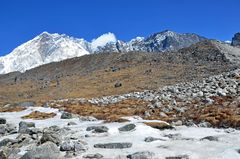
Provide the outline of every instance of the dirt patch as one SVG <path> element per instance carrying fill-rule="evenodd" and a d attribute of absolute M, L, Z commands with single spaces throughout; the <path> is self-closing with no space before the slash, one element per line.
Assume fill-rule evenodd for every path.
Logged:
<path fill-rule="evenodd" d="M 20 118 L 25 119 L 30 119 L 41 120 L 45 119 L 52 118 L 57 115 L 54 113 L 46 113 L 37 111 L 33 111 L 35 112 L 32 112 L 29 114 L 22 117 Z"/>
<path fill-rule="evenodd" d="M 0 107 L 0 112 L 18 112 L 22 111 L 26 109 L 25 107 L 17 106 L 3 106 L 5 107 Z"/>

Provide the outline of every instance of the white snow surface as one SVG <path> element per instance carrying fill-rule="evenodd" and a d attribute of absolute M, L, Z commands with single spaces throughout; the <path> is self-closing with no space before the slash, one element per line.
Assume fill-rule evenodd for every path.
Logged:
<path fill-rule="evenodd" d="M 96 39 L 93 39 L 91 43 L 91 46 L 93 51 L 97 51 L 98 49 L 98 47 L 102 47 L 109 43 L 116 43 L 117 41 L 117 40 L 114 34 L 112 33 L 107 33 L 102 35 Z"/>
<path fill-rule="evenodd" d="M 62 127 L 67 126 L 67 122 L 73 121 L 77 123 L 77 125 L 69 126 L 71 129 L 71 133 L 67 137 L 75 137 L 87 143 L 88 151 L 80 155 L 75 158 L 80 158 L 87 154 L 101 153 L 106 158 L 115 158 L 121 156 L 126 156 L 126 155 L 141 151 L 149 151 L 155 154 L 154 158 L 163 159 L 168 156 L 187 155 L 192 159 L 240 159 L 240 155 L 237 151 L 240 147 L 240 131 L 232 129 L 220 129 L 208 128 L 190 127 L 180 126 L 173 130 L 167 130 L 161 131 L 147 126 L 142 122 L 148 122 L 150 121 L 143 120 L 139 117 L 128 117 L 131 123 L 136 124 L 136 130 L 129 132 L 119 132 L 118 128 L 129 123 L 105 123 L 102 121 L 81 121 L 77 118 L 69 119 L 60 119 L 61 112 L 56 109 L 37 107 L 31 107 L 26 110 L 20 112 L 0 113 L 0 117 L 6 118 L 8 123 L 15 123 L 16 125 L 21 121 L 33 121 L 36 125 L 37 128 L 42 128 L 54 125 Z M 36 110 L 43 112 L 54 112 L 58 114 L 54 118 L 43 120 L 31 120 L 29 119 L 25 120 L 21 119 L 21 116 L 28 114 Z M 130 142 L 134 145 L 130 148 L 122 149 L 104 149 L 94 148 L 94 144 L 101 143 L 112 143 L 114 142 Z M 108 127 L 109 129 L 108 133 L 100 134 L 96 134 L 86 131 L 86 127 L 95 125 L 103 125 Z M 205 140 L 201 141 L 200 139 L 207 136 L 215 136 L 219 138 L 219 141 L 211 141 Z M 151 142 L 145 142 L 144 139 L 151 136 L 165 140 L 164 142 L 160 140 Z M 175 139 L 171 139 L 165 136 L 169 134 L 179 134 L 180 137 Z M 17 135 L 11 135 L 0 138 L 0 140 L 4 138 L 13 138 Z M 25 150 L 23 147 L 20 154 L 25 154 Z M 84 137 L 87 133 L 90 137 Z"/>

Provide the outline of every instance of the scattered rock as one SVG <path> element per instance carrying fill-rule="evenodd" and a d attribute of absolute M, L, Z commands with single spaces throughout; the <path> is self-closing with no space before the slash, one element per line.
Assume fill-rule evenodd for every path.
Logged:
<path fill-rule="evenodd" d="M 69 122 L 67 125 L 69 126 L 76 125 L 78 124 L 74 122 Z"/>
<path fill-rule="evenodd" d="M 7 123 L 6 126 L 6 130 L 9 134 L 13 134 L 17 133 L 17 129 L 16 125 L 9 123 Z"/>
<path fill-rule="evenodd" d="M 146 142 L 152 142 L 157 140 L 166 141 L 166 140 L 159 138 L 151 137 L 147 137 L 143 140 Z"/>
<path fill-rule="evenodd" d="M 17 140 L 9 139 L 10 138 L 6 138 L 0 141 L 0 147 L 5 146 L 8 144 L 13 144 L 17 142 Z"/>
<path fill-rule="evenodd" d="M 131 131 L 135 129 L 136 125 L 134 124 L 128 124 L 122 127 L 121 127 L 117 129 L 122 132 Z"/>
<path fill-rule="evenodd" d="M 98 153 L 94 154 L 88 154 L 84 156 L 83 157 L 83 158 L 92 159 L 99 159 L 103 158 L 103 155 L 102 155 Z"/>
<path fill-rule="evenodd" d="M 6 124 L 6 119 L 4 118 L 0 118 L 0 124 Z"/>
<path fill-rule="evenodd" d="M 53 130 L 55 129 L 52 128 L 47 128 L 43 130 L 43 134 L 41 140 L 40 138 L 40 143 L 42 144 L 49 141 L 55 143 L 57 145 L 59 145 L 61 142 L 61 138 L 60 134 Z"/>
<path fill-rule="evenodd" d="M 152 159 L 155 154 L 153 152 L 145 151 L 141 151 L 143 152 L 138 152 L 128 155 L 127 156 L 128 159 Z"/>
<path fill-rule="evenodd" d="M 111 143 L 97 144 L 94 145 L 94 148 L 98 148 L 109 149 L 121 149 L 128 148 L 132 147 L 132 143 L 126 143 L 128 142 L 124 143 L 126 142 L 122 143 Z"/>
<path fill-rule="evenodd" d="M 201 141 L 205 140 L 214 141 L 218 141 L 218 137 L 212 136 L 208 136 L 200 139 Z"/>
<path fill-rule="evenodd" d="M 177 156 L 167 157 L 164 159 L 189 159 L 189 156 L 187 155 L 181 155 Z"/>
<path fill-rule="evenodd" d="M 60 152 L 58 148 L 58 146 L 51 142 L 47 142 L 39 146 L 32 149 L 23 155 L 20 159 L 58 159 L 62 158 L 60 156 Z"/>
<path fill-rule="evenodd" d="M 202 127 L 207 128 L 212 127 L 211 123 L 207 122 L 202 122 L 197 125 L 200 127 Z"/>
<path fill-rule="evenodd" d="M 31 132 L 31 128 L 34 128 L 35 127 L 35 123 L 31 122 L 27 122 L 21 121 L 19 124 L 19 128 L 18 132 L 21 133 L 26 133 L 27 134 Z"/>
<path fill-rule="evenodd" d="M 60 146 L 60 151 L 66 151 L 81 152 L 85 152 L 86 150 L 86 149 L 82 143 L 78 141 L 75 141 L 70 140 L 63 142 Z"/>
<path fill-rule="evenodd" d="M 96 121 L 98 120 L 94 117 L 90 116 L 80 116 L 79 119 L 81 121 Z"/>
<path fill-rule="evenodd" d="M 69 119 L 73 118 L 73 115 L 72 114 L 67 112 L 63 112 L 61 116 L 61 119 Z"/>
<path fill-rule="evenodd" d="M 95 133 L 103 133 L 108 132 L 109 129 L 105 126 L 90 126 L 88 127 L 87 127 L 86 131 L 93 131 Z"/>
<path fill-rule="evenodd" d="M 156 129 L 162 130 L 167 129 L 173 129 L 174 127 L 169 124 L 165 122 L 146 122 L 143 124 L 147 124 L 146 125 Z"/>
<path fill-rule="evenodd" d="M 1 124 L 0 127 L 0 134 L 3 135 L 6 133 L 6 126 Z"/>
<path fill-rule="evenodd" d="M 116 82 L 118 83 L 115 83 L 114 87 L 117 88 L 117 87 L 121 87 L 122 85 L 122 83 L 120 82 Z"/>

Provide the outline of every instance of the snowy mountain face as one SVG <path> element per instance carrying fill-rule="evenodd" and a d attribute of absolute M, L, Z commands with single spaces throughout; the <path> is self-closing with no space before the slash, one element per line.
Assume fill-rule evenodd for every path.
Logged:
<path fill-rule="evenodd" d="M 206 39 L 194 34 L 180 34 L 173 32 L 169 31 L 165 31 L 149 36 L 148 38 L 138 37 L 128 42 L 124 42 L 116 39 L 115 35 L 111 33 L 105 34 L 96 39 L 94 39 L 90 42 L 88 42 L 83 39 L 78 39 L 67 36 L 68 35 L 51 34 L 44 32 L 33 39 L 21 45 L 15 49 L 9 54 L 3 57 L 0 57 L 0 74 L 3 74 L 15 71 L 25 72 L 27 70 L 48 63 L 55 62 L 71 58 L 93 53 L 114 52 L 129 52 L 133 51 L 142 52 L 157 52 L 174 51 L 191 45 L 200 41 Z"/>
<path fill-rule="evenodd" d="M 169 30 L 154 34 L 146 38 L 140 37 L 138 37 L 128 42 L 117 41 L 116 43 L 113 43 L 106 45 L 98 50 L 98 52 L 127 52 L 131 51 L 144 52 L 158 52 L 175 51 L 185 47 L 187 47 L 198 42 L 205 40 L 206 38 L 199 36 L 195 34 L 180 34 L 170 31 L 167 31 Z"/>

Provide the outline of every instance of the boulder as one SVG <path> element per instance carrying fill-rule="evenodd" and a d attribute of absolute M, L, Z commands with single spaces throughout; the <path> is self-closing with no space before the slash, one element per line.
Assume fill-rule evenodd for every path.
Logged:
<path fill-rule="evenodd" d="M 4 135 L 6 132 L 6 126 L 4 125 L 0 125 L 0 135 Z"/>
<path fill-rule="evenodd" d="M 212 136 L 207 136 L 205 137 L 200 139 L 201 141 L 205 140 L 214 141 L 218 141 L 218 137 Z"/>
<path fill-rule="evenodd" d="M 189 159 L 189 156 L 187 155 L 180 155 L 178 156 L 173 156 L 167 157 L 164 159 Z"/>
<path fill-rule="evenodd" d="M 75 141 L 70 140 L 63 142 L 60 146 L 60 151 L 66 151 L 81 152 L 85 152 L 86 150 L 86 149 L 83 144 L 79 141 Z"/>
<path fill-rule="evenodd" d="M 6 119 L 4 118 L 0 118 L 0 124 L 6 124 Z"/>
<path fill-rule="evenodd" d="M 132 147 L 132 143 L 124 142 L 122 143 L 110 143 L 96 144 L 95 143 L 94 148 L 98 148 L 109 149 L 121 149 L 128 148 Z"/>
<path fill-rule="evenodd" d="M 34 102 L 29 101 L 27 102 L 23 102 L 16 104 L 22 107 L 33 107 L 37 104 Z"/>
<path fill-rule="evenodd" d="M 61 116 L 61 119 L 69 119 L 73 118 L 73 115 L 72 114 L 67 112 L 63 112 Z"/>
<path fill-rule="evenodd" d="M 20 159 L 59 159 L 61 158 L 59 149 L 58 149 L 57 145 L 53 144 L 55 143 L 49 142 L 47 142 L 39 146 L 32 149 L 23 155 Z"/>
<path fill-rule="evenodd" d="M 98 153 L 94 154 L 88 154 L 84 156 L 83 157 L 83 158 L 92 159 L 99 159 L 103 158 L 103 155 L 102 155 Z"/>
<path fill-rule="evenodd" d="M 164 141 L 166 141 L 164 139 L 152 137 L 147 137 L 143 140 L 146 142 L 151 142 L 159 140 Z"/>
<path fill-rule="evenodd" d="M 34 128 L 35 127 L 35 123 L 31 122 L 27 122 L 21 121 L 19 124 L 19 128 L 18 132 L 20 133 L 24 133 L 29 134 L 31 132 L 31 128 Z"/>
<path fill-rule="evenodd" d="M 119 128 L 117 129 L 122 132 L 131 131 L 135 129 L 136 125 L 134 124 L 128 124 Z"/>
<path fill-rule="evenodd" d="M 103 133 L 108 132 L 109 129 L 105 126 L 90 126 L 88 127 L 87 127 L 86 131 L 93 131 L 95 133 Z"/>
<path fill-rule="evenodd" d="M 128 159 L 152 159 L 155 154 L 153 152 L 145 151 L 141 151 L 143 152 L 138 152 L 128 155 L 127 156 Z"/>
<path fill-rule="evenodd" d="M 122 83 L 120 82 L 116 82 L 118 83 L 115 83 L 114 87 L 117 88 L 117 87 L 121 87 L 122 85 Z"/>
<path fill-rule="evenodd" d="M 5 146 L 9 144 L 12 144 L 17 143 L 17 140 L 9 139 L 10 138 L 6 138 L 0 141 L 0 148 L 3 146 Z"/>
<path fill-rule="evenodd" d="M 49 141 L 56 144 L 57 145 L 59 145 L 61 142 L 61 135 L 52 129 L 50 128 L 46 128 L 45 130 L 44 128 L 43 134 L 40 140 L 41 145 L 42 144 Z"/>
<path fill-rule="evenodd" d="M 7 123 L 6 126 L 6 130 L 9 134 L 13 134 L 17 133 L 17 129 L 16 125 L 15 125 L 11 123 Z"/>
<path fill-rule="evenodd" d="M 69 122 L 67 125 L 69 126 L 76 125 L 78 124 L 74 122 Z"/>

